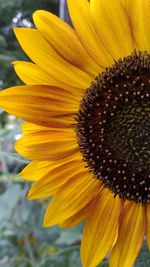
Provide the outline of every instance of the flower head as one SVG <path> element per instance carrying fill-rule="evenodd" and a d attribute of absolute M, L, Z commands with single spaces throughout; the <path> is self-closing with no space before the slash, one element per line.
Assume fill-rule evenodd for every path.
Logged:
<path fill-rule="evenodd" d="M 74 29 L 55 16 L 45 11 L 38 11 L 34 13 L 33 18 L 37 29 L 15 29 L 16 36 L 24 50 L 34 63 L 22 62 L 13 62 L 16 72 L 26 85 L 10 88 L 0 93 L 0 106 L 9 112 L 27 121 L 22 125 L 23 136 L 16 144 L 16 149 L 21 155 L 33 161 L 21 172 L 21 177 L 35 182 L 29 192 L 28 198 L 33 199 L 54 196 L 47 209 L 44 221 L 46 227 L 57 224 L 65 228 L 72 227 L 84 220 L 85 224 L 81 246 L 81 259 L 84 267 L 95 267 L 110 251 L 110 267 L 131 267 L 135 260 L 141 247 L 145 233 L 150 249 L 150 163 L 149 159 L 150 151 L 150 21 L 150 0 L 111 0 L 68 0 L 68 6 Z"/>

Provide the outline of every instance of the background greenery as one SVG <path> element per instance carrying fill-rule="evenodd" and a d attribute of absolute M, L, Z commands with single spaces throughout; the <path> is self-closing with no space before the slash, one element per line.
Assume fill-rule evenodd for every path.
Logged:
<path fill-rule="evenodd" d="M 16 154 L 13 148 L 13 144 L 21 135 L 19 128 L 20 121 L 14 117 L 6 114 L 0 109 L 0 266 L 4 267 L 77 267 L 81 267 L 79 249 L 83 224 L 67 231 L 54 226 L 48 229 L 42 229 L 42 218 L 49 200 L 33 201 L 31 202 L 26 200 L 26 195 L 30 185 L 19 178 L 17 174 L 28 162 Z M 25 55 L 20 48 L 13 33 L 13 27 L 33 27 L 32 14 L 36 9 L 45 9 L 59 15 L 59 0 L 0 0 L 0 86 L 0 90 L 7 87 L 21 83 L 14 72 L 11 62 L 15 60 L 21 60 L 26 59 Z M 150 256 L 145 245 L 135 266 L 140 267 L 150 267 Z M 104 267 L 108 266 L 107 259 L 99 266 Z"/>

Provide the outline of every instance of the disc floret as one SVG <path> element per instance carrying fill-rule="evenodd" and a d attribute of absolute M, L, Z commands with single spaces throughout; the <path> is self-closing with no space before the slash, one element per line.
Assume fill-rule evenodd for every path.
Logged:
<path fill-rule="evenodd" d="M 143 203 L 150 203 L 150 117 L 150 55 L 146 52 L 137 52 L 117 62 L 103 73 L 99 75 L 87 90 L 81 102 L 80 109 L 77 116 L 77 136 L 80 149 L 84 159 L 87 163 L 89 169 L 93 172 L 95 177 L 103 182 L 104 187 L 109 188 L 113 193 L 121 198 Z"/>

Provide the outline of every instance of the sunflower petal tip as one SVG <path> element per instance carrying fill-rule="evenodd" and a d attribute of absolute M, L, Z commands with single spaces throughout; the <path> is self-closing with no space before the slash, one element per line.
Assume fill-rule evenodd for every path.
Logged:
<path fill-rule="evenodd" d="M 45 228 L 50 227 L 51 227 L 58 224 L 58 221 L 56 220 L 55 219 L 53 215 L 54 214 L 50 214 L 48 208 L 47 210 L 44 217 L 43 221 L 43 225 Z"/>
<path fill-rule="evenodd" d="M 15 27 L 13 29 L 14 32 L 18 30 L 17 29 L 19 28 Z"/>
<path fill-rule="evenodd" d="M 22 32 L 22 29 L 24 28 L 13 28 L 14 33 L 16 38 L 18 39 Z"/>
<path fill-rule="evenodd" d="M 20 32 L 21 28 L 19 28 L 15 27 L 14 29 L 13 27 L 14 34 L 17 36 L 18 33 Z"/>
<path fill-rule="evenodd" d="M 24 170 L 25 168 L 17 174 L 20 178 L 24 180 L 32 182 L 31 181 L 31 179 L 30 181 L 27 177 L 26 179 L 26 171 Z"/>
<path fill-rule="evenodd" d="M 32 16 L 33 20 L 38 16 L 39 12 L 39 10 L 38 10 L 34 12 L 33 12 Z"/>
<path fill-rule="evenodd" d="M 49 13 L 47 11 L 43 10 L 37 10 L 32 14 L 33 20 L 37 18 L 38 17 L 42 17 L 45 13 Z"/>
<path fill-rule="evenodd" d="M 23 34 L 32 32 L 36 30 L 37 29 L 32 28 L 20 27 L 16 28 L 13 28 L 14 33 L 16 37 L 18 40 L 18 42 L 21 36 L 22 38 Z"/>
<path fill-rule="evenodd" d="M 12 61 L 11 64 L 15 66 L 17 62 L 18 61 Z"/>
<path fill-rule="evenodd" d="M 45 228 L 51 227 L 52 225 L 51 226 L 50 219 L 49 221 L 46 215 L 45 215 L 42 226 Z"/>
<path fill-rule="evenodd" d="M 23 178 L 23 170 L 17 174 L 19 177 Z"/>
<path fill-rule="evenodd" d="M 43 10 L 37 10 L 33 12 L 33 16 L 36 15 L 41 14 L 39 13 L 43 12 Z"/>
<path fill-rule="evenodd" d="M 36 199 L 36 193 L 34 189 L 34 185 L 36 184 L 33 184 L 33 185 L 30 189 L 27 194 L 27 199 L 30 200 Z"/>
<path fill-rule="evenodd" d="M 30 190 L 27 195 L 27 200 L 32 200 L 33 199 L 33 195 L 31 191 L 32 190 Z"/>
<path fill-rule="evenodd" d="M 45 218 L 42 224 L 42 225 L 44 228 L 48 228 L 49 226 L 46 220 L 45 221 Z"/>

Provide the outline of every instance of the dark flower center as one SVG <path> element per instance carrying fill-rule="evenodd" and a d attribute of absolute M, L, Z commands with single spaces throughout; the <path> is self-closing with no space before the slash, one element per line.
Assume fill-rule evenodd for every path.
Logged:
<path fill-rule="evenodd" d="M 121 199 L 126 199 L 145 204 L 150 202 L 150 114 L 150 55 L 146 52 L 137 52 L 117 62 L 103 73 L 99 75 L 87 90 L 81 102 L 80 109 L 77 116 L 77 123 L 76 127 L 79 146 L 84 159 L 87 163 L 88 168 L 93 172 L 95 177 L 103 182 L 104 187 L 109 188 L 115 195 L 119 195 Z"/>

